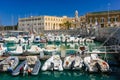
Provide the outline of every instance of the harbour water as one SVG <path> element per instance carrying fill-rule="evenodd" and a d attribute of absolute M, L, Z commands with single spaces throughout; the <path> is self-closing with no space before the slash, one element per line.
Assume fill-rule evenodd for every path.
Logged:
<path fill-rule="evenodd" d="M 86 70 L 79 70 L 75 71 L 69 70 L 65 70 L 61 72 L 59 71 L 44 71 L 46 72 L 40 71 L 39 74 L 36 76 L 29 75 L 23 76 L 22 74 L 18 76 L 14 77 L 9 73 L 2 73 L 1 71 L 0 76 L 0 80 L 11 80 L 9 79 L 14 80 L 119 80 L 120 78 L 120 70 L 119 66 L 111 65 L 110 66 L 112 70 L 112 72 L 110 73 L 104 74 L 106 73 L 89 73 L 84 71 Z M 61 43 L 57 44 L 54 44 L 61 48 L 66 49 L 77 49 L 80 44 L 68 43 L 67 44 L 63 43 L 62 44 Z M 107 58 L 108 56 L 107 60 L 110 61 L 114 60 L 114 59 L 111 54 L 107 54 Z M 90 47 L 95 46 L 99 46 L 102 44 L 97 42 L 94 44 L 89 44 Z M 67 54 L 71 54 L 74 53 L 74 50 L 70 50 L 66 51 Z M 45 43 L 43 45 L 43 43 L 41 44 L 36 44 L 39 45 L 42 47 L 46 46 L 44 45 L 49 45 Z M 8 46 L 9 47 L 14 45 L 10 44 L 6 46 Z M 41 61 L 43 65 L 44 62 L 45 61 Z"/>

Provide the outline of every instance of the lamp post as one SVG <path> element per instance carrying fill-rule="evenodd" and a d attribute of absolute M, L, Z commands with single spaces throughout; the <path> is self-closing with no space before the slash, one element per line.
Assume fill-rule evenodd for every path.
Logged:
<path fill-rule="evenodd" d="M 108 3 L 108 27 L 110 24 L 110 19 L 109 15 L 110 3 Z"/>

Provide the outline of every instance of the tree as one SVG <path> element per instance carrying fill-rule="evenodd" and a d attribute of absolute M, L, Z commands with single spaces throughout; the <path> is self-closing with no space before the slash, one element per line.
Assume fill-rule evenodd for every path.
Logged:
<path fill-rule="evenodd" d="M 67 21 L 63 24 L 65 25 L 65 29 L 69 29 L 71 26 L 71 22 Z"/>
<path fill-rule="evenodd" d="M 68 21 L 65 22 L 61 24 L 59 24 L 61 30 L 66 30 L 71 28 L 72 23 Z"/>

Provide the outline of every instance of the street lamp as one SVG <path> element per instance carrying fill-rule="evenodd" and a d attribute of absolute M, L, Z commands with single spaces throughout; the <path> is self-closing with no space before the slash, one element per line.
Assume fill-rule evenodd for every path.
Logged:
<path fill-rule="evenodd" d="M 109 15 L 110 3 L 108 3 L 108 25 L 110 25 L 110 19 Z"/>

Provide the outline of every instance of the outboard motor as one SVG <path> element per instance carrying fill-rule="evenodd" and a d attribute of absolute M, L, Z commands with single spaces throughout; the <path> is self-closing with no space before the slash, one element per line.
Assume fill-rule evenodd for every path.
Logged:
<path fill-rule="evenodd" d="M 75 60 L 71 63 L 70 68 L 71 69 L 73 69 L 74 68 Z"/>
<path fill-rule="evenodd" d="M 50 69 L 53 68 L 54 70 L 54 63 L 52 61 L 51 64 Z"/>
<path fill-rule="evenodd" d="M 101 71 L 101 66 L 97 63 L 94 65 L 97 67 L 98 71 Z"/>

